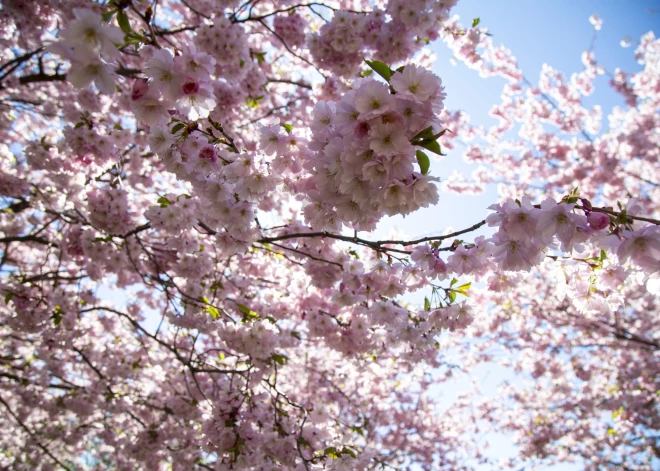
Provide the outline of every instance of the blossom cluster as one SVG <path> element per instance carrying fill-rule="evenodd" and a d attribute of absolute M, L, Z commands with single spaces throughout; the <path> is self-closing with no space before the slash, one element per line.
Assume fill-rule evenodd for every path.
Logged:
<path fill-rule="evenodd" d="M 387 3 L 385 10 L 374 9 L 368 12 L 359 12 L 341 11 L 336 13 L 331 21 L 321 27 L 318 33 L 312 34 L 308 39 L 308 46 L 316 62 L 326 69 L 344 77 L 356 74 L 363 57 L 370 56 L 387 63 L 393 64 L 404 61 L 418 51 L 430 41 L 438 38 L 438 32 L 449 17 L 449 10 L 455 5 L 455 1 L 422 0 L 413 3 L 395 0 Z"/>
<path fill-rule="evenodd" d="M 75 17 L 60 34 L 61 40 L 50 46 L 51 52 L 61 55 L 71 62 L 71 67 L 68 73 L 68 79 L 76 87 L 83 88 L 93 82 L 99 91 L 108 95 L 115 94 L 115 76 L 111 64 L 120 54 L 118 48 L 124 41 L 124 35 L 119 28 L 104 24 L 100 15 L 90 10 L 82 8 L 73 8 Z"/>
<path fill-rule="evenodd" d="M 310 129 L 312 134 L 308 152 L 302 154 L 303 166 L 311 175 L 296 188 L 304 192 L 311 201 L 304 209 L 305 218 L 314 228 L 336 230 L 344 224 L 360 230 L 370 230 L 383 215 L 406 214 L 436 202 L 438 197 L 433 178 L 425 174 L 429 168 L 415 170 L 416 159 L 423 148 L 416 138 L 424 130 L 431 135 L 440 133 L 441 123 L 436 116 L 443 106 L 444 93 L 440 79 L 429 71 L 415 65 L 408 65 L 391 76 L 391 85 L 371 78 L 357 81 L 352 89 L 337 102 L 318 102 L 314 108 Z M 261 146 L 266 153 L 286 153 L 286 136 L 276 128 L 262 128 Z"/>
<path fill-rule="evenodd" d="M 498 227 L 491 238 L 479 237 L 472 244 L 461 244 L 455 247 L 445 263 L 440 257 L 438 249 L 426 244 L 414 247 L 411 259 L 428 276 L 442 280 L 449 276 L 474 275 L 487 276 L 490 291 L 501 292 L 512 289 L 521 281 L 520 272 L 528 272 L 549 258 L 557 259 L 560 255 L 570 260 L 572 254 L 581 254 L 580 263 L 558 267 L 558 293 L 562 298 L 568 294 L 581 312 L 602 312 L 619 307 L 623 301 L 617 291 L 631 272 L 626 266 L 630 263 L 635 270 L 640 270 L 647 278 L 660 270 L 660 229 L 658 225 L 645 223 L 634 218 L 640 215 L 641 208 L 633 198 L 624 213 L 615 217 L 592 207 L 584 198 L 579 209 L 574 202 L 557 202 L 548 198 L 539 205 L 533 205 L 528 197 L 518 200 L 508 199 L 501 204 L 492 205 L 490 209 L 495 211 L 485 219 L 489 226 Z"/>

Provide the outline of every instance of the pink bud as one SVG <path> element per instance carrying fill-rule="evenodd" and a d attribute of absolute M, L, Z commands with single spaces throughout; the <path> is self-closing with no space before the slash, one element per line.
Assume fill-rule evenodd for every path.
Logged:
<path fill-rule="evenodd" d="M 134 83 L 131 96 L 132 100 L 137 100 L 143 97 L 148 91 L 148 83 L 147 79 L 137 79 Z"/>
<path fill-rule="evenodd" d="M 604 229 L 609 226 L 610 222 L 610 218 L 607 214 L 599 212 L 591 212 L 587 217 L 588 222 L 591 227 L 595 230 L 600 230 Z"/>
<path fill-rule="evenodd" d="M 370 127 L 369 123 L 365 121 L 361 121 L 356 124 L 354 128 L 354 133 L 356 137 L 361 138 L 365 137 L 369 134 L 370 128 Z"/>
<path fill-rule="evenodd" d="M 199 86 L 198 82 L 194 79 L 189 77 L 183 85 L 182 88 L 183 93 L 187 95 L 194 94 L 198 92 L 199 90 Z"/>
<path fill-rule="evenodd" d="M 217 160 L 216 151 L 214 147 L 210 146 L 205 146 L 200 150 L 199 154 L 199 158 L 206 160 L 212 163 L 216 161 Z"/>

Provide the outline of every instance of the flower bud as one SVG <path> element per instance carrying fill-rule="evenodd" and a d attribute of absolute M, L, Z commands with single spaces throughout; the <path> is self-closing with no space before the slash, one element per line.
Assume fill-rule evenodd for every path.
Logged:
<path fill-rule="evenodd" d="M 595 230 L 600 230 L 604 229 L 609 226 L 610 222 L 610 218 L 607 214 L 599 212 L 591 212 L 587 217 L 588 222 L 591 227 Z"/>

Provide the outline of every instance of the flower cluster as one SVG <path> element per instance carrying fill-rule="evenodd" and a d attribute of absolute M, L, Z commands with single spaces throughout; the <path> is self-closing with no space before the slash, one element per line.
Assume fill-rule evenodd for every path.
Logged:
<path fill-rule="evenodd" d="M 215 66 L 216 75 L 230 81 L 244 79 L 249 69 L 250 55 L 246 33 L 241 25 L 232 23 L 225 17 L 214 18 L 213 24 L 203 26 L 196 32 L 195 43 L 199 49 L 211 55 L 215 60 Z"/>
<path fill-rule="evenodd" d="M 273 21 L 273 25 L 276 33 L 291 47 L 300 47 L 304 44 L 306 36 L 305 31 L 307 24 L 301 15 L 296 13 L 286 16 L 276 16 Z"/>
<path fill-rule="evenodd" d="M 115 80 L 113 71 L 110 63 L 119 56 L 118 46 L 123 43 L 124 35 L 119 28 L 103 24 L 101 16 L 91 10 L 80 8 L 74 8 L 75 19 L 60 33 L 61 40 L 50 47 L 51 52 L 56 53 L 70 60 L 71 67 L 67 75 L 69 80 L 75 87 L 83 88 L 93 82 L 100 92 L 110 95 L 115 94 Z"/>
<path fill-rule="evenodd" d="M 132 222 L 132 214 L 129 212 L 127 194 L 125 190 L 119 188 L 115 189 L 107 188 L 93 190 L 87 193 L 87 198 L 89 210 L 89 217 L 90 221 L 97 229 L 105 231 L 111 234 L 124 234 L 131 228 Z"/>
<path fill-rule="evenodd" d="M 426 130 L 431 136 L 440 133 L 441 124 L 434 114 L 442 108 L 444 96 L 442 84 L 437 76 L 417 66 L 409 65 L 391 75 L 391 85 L 372 79 L 358 80 L 351 91 L 345 94 L 339 102 L 318 102 L 315 106 L 311 125 L 312 139 L 309 144 L 311 152 L 303 154 L 305 169 L 313 175 L 306 180 L 305 191 L 312 202 L 304 208 L 305 217 L 314 228 L 337 229 L 344 223 L 360 230 L 370 230 L 383 215 L 405 214 L 437 202 L 437 192 L 432 177 L 424 174 L 428 169 L 415 170 L 416 152 L 422 152 L 416 136 Z M 276 145 L 283 140 L 281 135 L 265 129 L 261 137 L 265 153 L 276 152 Z"/>
<path fill-rule="evenodd" d="M 325 68 L 339 75 L 348 76 L 356 74 L 363 57 L 372 56 L 379 60 L 392 64 L 404 61 L 432 40 L 437 39 L 439 31 L 448 17 L 449 11 L 455 4 L 455 0 L 449 1 L 424 0 L 413 3 L 395 0 L 388 2 L 385 11 L 376 9 L 372 11 L 359 13 L 343 11 L 336 12 L 331 21 L 322 26 L 319 31 L 308 38 L 308 46 L 316 62 Z"/>

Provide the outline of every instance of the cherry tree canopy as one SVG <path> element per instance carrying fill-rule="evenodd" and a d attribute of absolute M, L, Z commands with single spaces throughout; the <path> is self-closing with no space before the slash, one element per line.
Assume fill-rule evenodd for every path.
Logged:
<path fill-rule="evenodd" d="M 569 77 L 546 65 L 537 84 L 525 77 L 511 51 L 497 44 L 477 18 L 463 25 L 451 12 L 456 0 L 294 2 L 287 0 L 110 0 L 4 0 L 0 12 L 2 50 L 0 57 L 0 386 L 0 467 L 19 470 L 373 470 L 380 469 L 466 470 L 495 464 L 483 452 L 483 435 L 491 430 L 511 432 L 519 453 L 504 468 L 539 469 L 555 462 L 578 462 L 586 469 L 649 470 L 660 458 L 660 341 L 658 308 L 660 247 L 660 43 L 650 31 L 634 45 L 640 71 L 605 70 L 591 49 L 582 55 L 584 70 Z M 500 76 L 508 82 L 490 112 L 500 123 L 488 129 L 472 125 L 464 113 L 446 108 L 442 79 L 430 71 L 429 42 L 444 41 L 456 57 L 483 76 Z M 381 239 L 372 233 L 380 220 L 434 206 L 444 190 L 471 194 L 497 182 L 501 199 L 474 216 L 474 225 L 425 237 Z M 498 400 L 462 394 L 450 409 L 441 409 L 437 391 L 451 376 L 500 359 L 532 382 L 509 385 Z M 452 152 L 465 143 L 464 159 L 481 165 L 469 178 L 457 173 L 443 182 L 429 172 L 431 160 Z M 602 108 L 583 105 L 597 77 L 605 74 L 626 103 L 604 118 Z"/>

